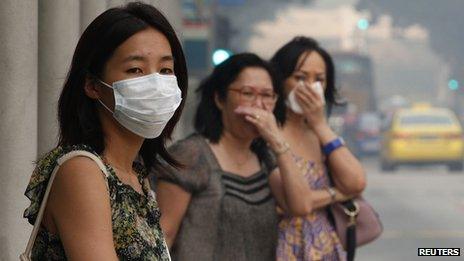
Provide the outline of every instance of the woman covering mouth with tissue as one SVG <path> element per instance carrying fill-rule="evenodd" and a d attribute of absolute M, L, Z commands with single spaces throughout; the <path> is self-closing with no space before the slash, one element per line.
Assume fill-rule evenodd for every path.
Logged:
<path fill-rule="evenodd" d="M 277 51 L 271 60 L 282 76 L 287 108 L 286 115 L 286 121 L 283 127 L 283 135 L 290 145 L 292 156 L 300 170 L 300 174 L 304 176 L 311 189 L 308 194 L 302 195 L 311 207 L 311 213 L 305 216 L 297 217 L 282 211 L 279 223 L 279 238 L 276 256 L 278 260 L 346 260 L 346 254 L 343 248 L 331 222 L 326 208 L 336 202 L 343 202 L 361 193 L 366 186 L 365 175 L 360 163 L 344 145 L 343 140 L 334 133 L 328 124 L 327 117 L 336 101 L 336 91 L 334 81 L 334 66 L 331 58 L 327 52 L 319 46 L 315 40 L 305 37 L 296 37 Z M 333 181 L 331 182 L 327 171 L 330 171 Z"/>
<path fill-rule="evenodd" d="M 286 105 L 294 112 L 299 114 L 303 114 L 303 110 L 299 104 L 295 97 L 295 92 L 297 88 L 308 88 L 303 80 L 298 81 L 298 86 L 297 86 L 289 93 L 286 101 Z M 312 88 L 318 95 L 321 99 L 323 104 L 325 105 L 325 101 L 324 92 L 322 85 L 320 81 L 318 81 L 311 84 L 310 88 Z"/>

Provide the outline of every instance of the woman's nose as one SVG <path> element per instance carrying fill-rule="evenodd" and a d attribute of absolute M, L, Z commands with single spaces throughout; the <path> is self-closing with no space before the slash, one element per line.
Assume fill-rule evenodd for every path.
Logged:
<path fill-rule="evenodd" d="M 252 103 L 252 106 L 255 107 L 259 108 L 264 109 L 264 105 L 263 98 L 261 95 L 256 95 Z"/>

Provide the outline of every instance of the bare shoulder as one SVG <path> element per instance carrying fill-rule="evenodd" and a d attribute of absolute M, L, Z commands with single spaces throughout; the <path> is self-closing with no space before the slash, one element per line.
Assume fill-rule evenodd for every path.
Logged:
<path fill-rule="evenodd" d="M 55 182 L 58 184 L 66 186 L 68 185 L 72 185 L 72 187 L 81 186 L 80 189 L 84 189 L 85 187 L 90 186 L 89 188 L 102 188 L 106 191 L 106 181 L 102 172 L 96 162 L 89 158 L 84 156 L 78 156 L 68 160 L 62 164 L 58 171 Z"/>
<path fill-rule="evenodd" d="M 103 200 L 109 203 L 108 192 L 104 175 L 96 163 L 91 159 L 83 156 L 79 156 L 68 160 L 62 164 L 58 171 L 57 175 L 53 184 L 50 199 L 53 206 L 53 201 L 58 202 L 68 202 L 69 204 L 76 205 L 99 204 Z M 66 205 L 59 204 L 55 206 L 58 208 L 66 207 Z"/>
<path fill-rule="evenodd" d="M 110 199 L 104 176 L 97 164 L 92 159 L 85 157 L 79 156 L 68 160 L 61 165 L 53 184 L 48 204 L 53 225 L 58 232 L 63 244 L 66 254 L 69 259 L 83 260 L 102 260 L 102 256 L 106 257 L 111 256 L 116 260 L 116 254 L 114 250 L 112 229 L 111 208 Z M 98 242 L 97 246 L 94 242 Z"/>

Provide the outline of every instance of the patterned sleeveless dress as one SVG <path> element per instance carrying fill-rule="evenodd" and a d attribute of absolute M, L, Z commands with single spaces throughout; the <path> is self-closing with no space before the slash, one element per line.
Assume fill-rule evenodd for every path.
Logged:
<path fill-rule="evenodd" d="M 315 210 L 309 215 L 302 217 L 294 217 L 286 215 L 282 216 L 279 223 L 279 235 L 277 251 L 277 261 L 313 261 L 317 260 L 332 261 L 346 260 L 346 254 L 330 221 L 327 212 L 325 208 Z M 312 190 L 323 189 L 329 186 L 329 180 L 324 165 L 303 159 L 299 156 L 293 155 L 297 165 L 310 185 Z"/>
<path fill-rule="evenodd" d="M 139 181 L 142 185 L 143 195 L 135 191 L 132 187 L 121 182 L 110 165 L 106 165 L 109 175 L 107 180 L 109 189 L 113 231 L 114 246 L 119 260 L 168 260 L 168 252 L 165 247 L 163 235 L 159 224 L 160 214 L 154 193 L 143 180 L 146 176 L 146 170 L 139 164 L 134 164 L 134 169 L 139 175 Z M 74 150 L 84 150 L 100 156 L 89 147 L 84 145 L 77 145 L 68 147 L 58 147 L 50 152 L 38 162 L 25 193 L 31 201 L 30 206 L 24 211 L 24 217 L 28 219 L 30 224 L 34 224 L 51 174 L 57 163 L 57 159 L 65 154 Z M 44 227 L 40 227 L 32 252 L 32 260 L 67 260 L 61 240 L 58 235 L 50 233 Z M 103 173 L 101 178 L 106 178 Z"/>

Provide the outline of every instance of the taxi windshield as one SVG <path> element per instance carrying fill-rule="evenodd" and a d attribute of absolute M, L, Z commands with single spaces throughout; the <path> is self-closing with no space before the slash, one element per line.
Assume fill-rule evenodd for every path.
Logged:
<path fill-rule="evenodd" d="M 452 119 L 448 116 L 444 115 L 437 115 L 421 114 L 417 114 L 415 115 L 405 115 L 400 118 L 400 125 L 452 125 L 453 123 Z"/>

